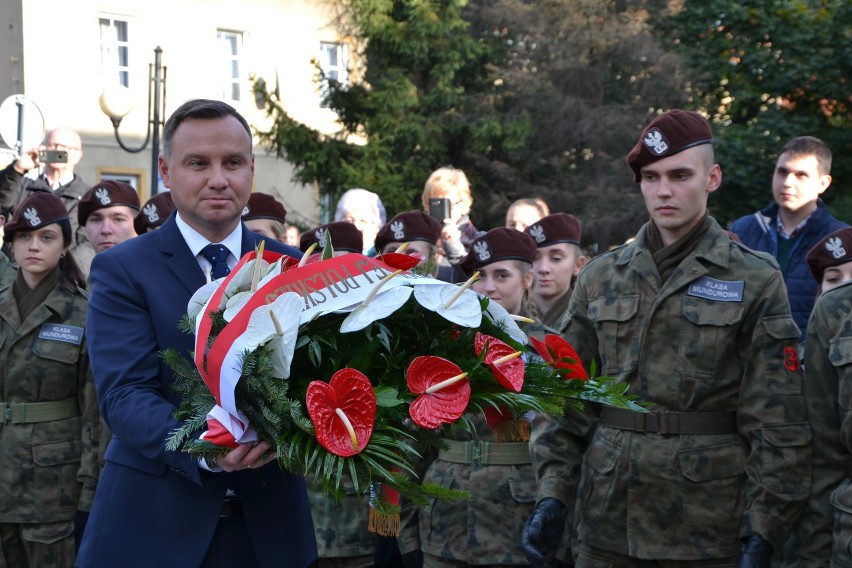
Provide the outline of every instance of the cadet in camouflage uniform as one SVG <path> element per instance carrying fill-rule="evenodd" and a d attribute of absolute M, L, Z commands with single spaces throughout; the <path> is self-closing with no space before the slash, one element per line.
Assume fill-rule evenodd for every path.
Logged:
<path fill-rule="evenodd" d="M 555 213 L 544 217 L 527 227 L 524 231 L 535 239 L 538 250 L 534 264 L 536 276 L 533 292 L 533 297 L 541 315 L 541 323 L 563 334 L 570 320 L 567 310 L 573 283 L 587 261 L 580 248 L 581 230 L 581 222 L 574 216 L 564 213 Z"/>
<path fill-rule="evenodd" d="M 796 531 L 800 542 L 799 566 L 815 567 L 829 565 L 829 558 L 832 567 L 852 567 L 852 473 L 849 465 L 852 461 L 852 284 L 848 282 L 823 294 L 817 301 L 809 322 L 805 345 L 806 382 L 805 392 L 814 433 L 813 480 L 812 495 Z"/>
<path fill-rule="evenodd" d="M 472 501 L 454 502 L 438 500 L 421 509 L 404 502 L 399 545 L 406 568 L 440 568 L 470 566 L 506 566 L 529 565 L 520 546 L 521 530 L 534 505 L 535 481 L 528 449 L 529 422 L 490 407 L 483 415 L 473 419 L 475 433 L 451 424 L 442 431 L 443 447 L 434 460 L 424 464 L 423 482 L 471 492 Z M 515 229 L 501 226 L 472 241 L 470 251 L 459 266 L 469 275 L 479 269 L 483 276 L 473 289 L 494 299 L 511 313 L 526 315 L 523 305 L 531 305 L 528 295 L 533 280 L 532 265 L 536 249 L 533 238 Z M 485 283 L 496 280 L 497 284 Z"/>
<path fill-rule="evenodd" d="M 71 226 L 63 200 L 47 192 L 38 192 L 23 201 L 5 230 L 20 268 L 15 279 L 0 284 L 0 453 L 4 459 L 0 480 L 0 566 L 70 567 L 75 561 L 74 522 L 76 513 L 90 509 L 98 476 L 97 452 L 99 419 L 95 389 L 89 371 L 84 332 L 87 303 L 83 276 L 70 254 Z"/>
<path fill-rule="evenodd" d="M 719 187 L 723 175 L 714 158 L 709 123 L 697 113 L 676 110 L 660 115 L 647 127 L 628 158 L 651 217 L 632 243 L 595 258 L 582 271 L 569 306 L 571 317 L 566 337 L 587 364 L 596 360 L 600 372 L 629 387 L 628 392 L 651 404 L 651 414 L 590 405 L 585 413 L 569 411 L 565 418 L 538 415 L 533 425 L 531 452 L 539 484 L 538 503 L 523 532 L 525 550 L 535 565 L 544 567 L 550 541 L 578 499 L 580 543 L 576 565 L 582 568 L 660 566 L 769 567 L 773 550 L 780 550 L 789 528 L 807 498 L 811 471 L 811 435 L 802 394 L 802 373 L 797 356 L 798 330 L 790 314 L 782 277 L 774 260 L 734 242 L 707 213 L 707 196 Z"/>
<path fill-rule="evenodd" d="M 852 566 L 852 491 L 849 468 L 852 457 L 852 337 L 852 288 L 848 282 L 848 274 L 852 269 L 852 228 L 845 228 L 825 236 L 806 254 L 809 268 L 822 292 L 809 321 L 805 344 L 805 393 L 810 421 L 814 435 L 813 468 L 811 494 L 804 512 L 794 527 L 795 540 L 791 544 L 784 566 L 808 568 L 822 566 Z M 832 524 L 837 528 L 832 552 Z"/>

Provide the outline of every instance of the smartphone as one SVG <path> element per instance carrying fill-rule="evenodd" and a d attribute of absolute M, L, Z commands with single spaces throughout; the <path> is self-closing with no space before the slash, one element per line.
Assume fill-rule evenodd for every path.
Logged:
<path fill-rule="evenodd" d="M 41 163 L 68 163 L 68 152 L 61 150 L 40 150 L 38 160 Z"/>
<path fill-rule="evenodd" d="M 447 198 L 429 198 L 429 212 L 431 216 L 443 224 L 444 220 L 451 218 L 451 201 Z"/>

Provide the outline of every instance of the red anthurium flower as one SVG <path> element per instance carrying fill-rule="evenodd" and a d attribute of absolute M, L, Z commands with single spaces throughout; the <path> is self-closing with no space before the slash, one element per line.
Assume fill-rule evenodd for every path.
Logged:
<path fill-rule="evenodd" d="M 421 356 L 415 358 L 408 367 L 406 378 L 407 384 L 412 393 L 420 395 L 410 404 L 409 413 L 413 421 L 422 428 L 435 429 L 444 424 L 455 422 L 464 413 L 471 395 L 471 389 L 467 375 L 456 365 L 450 361 L 436 356 Z"/>
<path fill-rule="evenodd" d="M 422 258 L 420 255 L 415 256 L 401 253 L 386 253 L 377 257 L 377 259 L 395 270 L 409 270 L 417 265 Z"/>
<path fill-rule="evenodd" d="M 330 452 L 341 457 L 348 457 L 360 453 L 368 443 L 373 431 L 376 415 L 376 397 L 369 379 L 363 373 L 351 368 L 345 368 L 335 372 L 328 384 L 322 381 L 313 381 L 309 384 L 306 394 L 306 404 L 309 415 L 315 427 L 315 435 L 320 444 Z"/>
<path fill-rule="evenodd" d="M 219 421 L 214 418 L 208 418 L 207 422 L 208 430 L 203 434 L 202 439 L 218 446 L 230 448 L 237 448 L 239 444 L 237 442 L 234 437 Z"/>
<path fill-rule="evenodd" d="M 521 392 L 524 380 L 525 366 L 520 352 L 496 338 L 477 332 L 474 342 L 475 351 L 478 357 L 487 346 L 487 351 L 484 362 L 491 370 L 497 382 L 506 388 L 515 392 Z"/>
<path fill-rule="evenodd" d="M 537 353 L 548 362 L 553 367 L 557 369 L 564 369 L 569 371 L 563 375 L 565 379 L 587 379 L 588 375 L 582 364 L 579 356 L 571 345 L 559 335 L 555 334 L 546 334 L 544 342 L 530 336 L 530 341 Z"/>

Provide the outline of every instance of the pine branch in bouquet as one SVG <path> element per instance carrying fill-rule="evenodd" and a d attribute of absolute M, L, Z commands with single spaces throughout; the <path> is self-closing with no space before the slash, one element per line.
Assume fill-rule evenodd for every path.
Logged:
<path fill-rule="evenodd" d="M 258 337 L 229 364 L 231 409 L 220 416 L 238 430 L 229 430 L 216 418 L 225 443 L 235 443 L 250 425 L 251 433 L 274 447 L 280 465 L 291 472 L 314 476 L 329 493 L 337 493 L 345 476 L 359 492 L 382 484 L 421 504 L 433 497 L 444 499 L 469 498 L 468 494 L 417 482 L 416 464 L 430 447 L 440 447 L 436 430 L 445 423 L 474 431 L 469 417 L 493 409 L 519 417 L 529 411 L 563 413 L 566 404 L 582 405 L 581 399 L 643 410 L 622 387 L 605 378 L 587 379 L 575 353 L 560 337 L 532 349 L 505 310 L 485 298 L 441 282 L 410 276 L 384 296 L 375 293 L 397 274 L 380 260 L 349 254 L 350 260 L 329 259 L 304 266 L 281 262 L 278 266 L 255 261 L 250 270 L 269 272 L 272 284 L 256 290 L 259 272 L 255 272 L 250 292 L 226 280 L 220 285 L 211 282 L 207 303 L 210 312 L 184 320 L 180 328 L 196 334 L 205 321 L 210 336 L 197 335 L 197 344 L 205 346 L 204 358 L 195 356 L 195 368 L 174 352 L 163 356 L 176 373 L 175 387 L 184 398 L 175 416 L 185 422 L 169 441 L 169 448 L 215 459 L 229 449 L 195 437 L 210 421 L 212 410 L 222 411 L 221 381 L 207 362 L 220 334 L 245 328 L 239 337 Z M 305 316 L 307 310 L 354 289 L 357 300 Z M 314 293 L 321 280 L 327 292 L 321 299 L 302 289 L 295 295 L 292 288 L 310 282 Z M 291 303 L 281 313 L 289 326 L 286 334 L 273 312 L 280 299 Z M 232 322 L 245 312 L 243 327 L 238 329 Z M 464 291 L 460 309 L 448 311 Z M 245 282 L 248 276 L 237 269 L 236 281 Z M 238 306 L 228 318 L 224 314 L 233 302 Z M 370 316 L 367 306 L 374 300 L 378 306 Z"/>

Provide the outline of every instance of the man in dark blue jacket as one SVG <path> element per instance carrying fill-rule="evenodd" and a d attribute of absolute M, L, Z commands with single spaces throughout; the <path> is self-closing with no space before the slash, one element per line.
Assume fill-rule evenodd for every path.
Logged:
<path fill-rule="evenodd" d="M 832 153 L 825 143 L 815 137 L 803 136 L 789 140 L 780 150 L 774 172 L 772 184 L 774 203 L 755 213 L 736 220 L 731 227 L 745 245 L 755 250 L 766 252 L 775 257 L 784 276 L 792 313 L 804 340 L 804 335 L 817 293 L 817 285 L 809 271 L 806 259 L 807 252 L 823 237 L 847 225 L 831 216 L 820 196 L 830 186 Z"/>
<path fill-rule="evenodd" d="M 164 152 L 159 158 L 160 172 L 177 208 L 158 230 L 124 242 L 97 255 L 92 263 L 90 300 L 86 331 L 101 413 L 113 433 L 77 560 L 78 568 L 122 567 L 217 568 L 304 567 L 315 564 L 317 549 L 304 479 L 283 471 L 271 458 L 268 442 L 242 444 L 211 464 L 183 452 L 165 450 L 165 440 L 179 425 L 173 413 L 181 398 L 171 387 L 175 376 L 159 355 L 170 346 L 185 354 L 193 349 L 193 339 L 176 326 L 192 294 L 205 283 L 207 270 L 214 279 L 234 268 L 239 258 L 256 247 L 262 237 L 248 230 L 239 219 L 250 195 L 254 177 L 251 128 L 238 111 L 220 101 L 194 100 L 181 105 L 164 124 Z M 267 240 L 266 248 L 298 258 L 299 250 Z"/>

